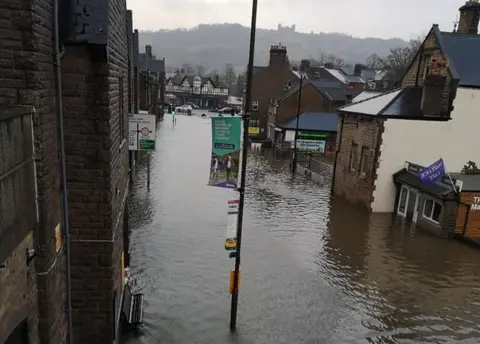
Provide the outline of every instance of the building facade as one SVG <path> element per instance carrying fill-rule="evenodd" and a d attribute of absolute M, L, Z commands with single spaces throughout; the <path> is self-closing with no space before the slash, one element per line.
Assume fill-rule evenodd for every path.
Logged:
<path fill-rule="evenodd" d="M 182 74 L 177 74 L 167 80 L 166 85 L 166 93 L 172 95 L 177 105 L 181 105 L 188 102 L 196 104 L 201 108 L 208 109 L 222 107 L 228 102 L 228 86 L 220 80 L 218 76 L 213 79 L 211 77 L 189 76 Z"/>
<path fill-rule="evenodd" d="M 68 2 L 57 2 L 53 0 L 33 1 L 26 0 L 21 5 L 7 2 L 0 5 L 11 39 L 2 41 L 2 63 L 0 67 L 2 111 L 0 118 L 0 141 L 4 152 L 11 151 L 0 158 L 0 183 L 8 198 L 16 201 L 0 204 L 0 343 L 68 343 L 68 309 L 73 313 L 73 339 L 75 343 L 113 343 L 119 322 L 123 283 L 124 231 L 129 178 L 128 169 L 127 114 L 130 106 L 134 107 L 135 92 L 131 90 L 133 82 L 131 54 L 134 34 L 130 30 L 131 13 L 127 14 L 125 0 L 98 0 L 94 20 L 82 6 L 70 7 Z M 62 217 L 62 188 L 61 161 L 65 158 L 68 205 L 67 205 L 70 233 L 71 305 L 67 304 L 66 227 Z M 92 28 L 86 34 L 75 30 L 77 20 Z M 60 154 L 60 118 L 63 122 L 64 156 Z M 54 39 L 58 33 L 60 46 L 56 47 Z M 53 62 L 56 57 L 61 58 L 60 65 Z M 59 26 L 53 18 L 59 17 Z"/>
<path fill-rule="evenodd" d="M 459 30 L 455 33 L 441 32 L 437 25 L 433 26 L 409 67 L 402 81 L 402 88 L 351 104 L 340 109 L 341 119 L 337 160 L 335 167 L 334 192 L 343 195 L 375 212 L 396 212 L 398 206 L 395 202 L 397 191 L 391 176 L 403 168 L 406 160 L 426 167 L 440 158 L 444 160 L 447 170 L 451 172 L 459 172 L 468 161 L 480 161 L 480 154 L 476 148 L 479 142 L 476 131 L 480 124 L 480 119 L 473 115 L 480 102 L 480 71 L 475 57 L 480 53 L 480 38 L 472 28 L 479 23 L 471 13 L 480 13 L 480 4 L 476 2 L 468 2 L 461 10 Z M 420 207 L 414 210 L 420 212 Z"/>

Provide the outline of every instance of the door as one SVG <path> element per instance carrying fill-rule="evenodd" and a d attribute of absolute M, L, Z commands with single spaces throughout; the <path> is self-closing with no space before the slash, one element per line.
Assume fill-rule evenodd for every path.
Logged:
<path fill-rule="evenodd" d="M 412 222 L 416 222 L 417 216 L 417 208 L 418 198 L 419 196 L 417 192 L 410 189 L 409 192 L 407 205 L 406 214 L 406 218 L 407 220 Z"/>
<path fill-rule="evenodd" d="M 402 216 L 405 217 L 406 215 L 408 198 L 409 190 L 407 187 L 402 185 L 400 193 L 399 201 L 397 210 L 397 214 Z"/>

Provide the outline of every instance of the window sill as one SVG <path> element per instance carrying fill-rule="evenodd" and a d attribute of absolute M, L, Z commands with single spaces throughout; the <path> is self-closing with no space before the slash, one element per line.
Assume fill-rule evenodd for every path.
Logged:
<path fill-rule="evenodd" d="M 435 220 L 431 218 L 427 217 L 426 216 L 422 214 L 422 218 L 427 220 L 435 224 L 440 225 L 440 224 L 439 220 L 438 222 Z"/>

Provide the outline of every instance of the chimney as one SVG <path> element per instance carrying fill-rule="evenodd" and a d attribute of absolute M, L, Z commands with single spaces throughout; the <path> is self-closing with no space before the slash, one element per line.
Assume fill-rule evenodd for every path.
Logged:
<path fill-rule="evenodd" d="M 302 61 L 301 59 L 300 70 L 300 71 L 304 72 L 308 72 L 310 68 L 310 60 L 304 59 Z"/>
<path fill-rule="evenodd" d="M 354 67 L 354 76 L 361 76 L 361 73 L 363 69 L 363 65 L 359 64 L 355 64 Z"/>
<path fill-rule="evenodd" d="M 425 77 L 421 101 L 421 111 L 424 116 L 434 116 L 441 117 L 446 115 L 449 111 L 444 105 L 442 101 L 444 94 L 447 79 L 446 76 L 448 69 L 448 62 L 439 56 L 431 56 L 430 73 Z"/>
<path fill-rule="evenodd" d="M 284 67 L 288 64 L 287 51 L 285 46 L 281 45 L 281 43 L 277 44 L 279 45 L 272 45 L 270 50 L 270 54 L 269 67 L 277 66 L 278 67 Z"/>
<path fill-rule="evenodd" d="M 459 9 L 460 13 L 460 18 L 457 33 L 461 34 L 474 35 L 478 35 L 478 29 L 480 14 L 480 0 L 469 0 Z"/>
<path fill-rule="evenodd" d="M 150 45 L 146 45 L 145 48 L 146 55 L 150 58 L 152 58 L 152 46 Z"/>
<path fill-rule="evenodd" d="M 324 64 L 324 67 L 328 69 L 333 69 L 334 67 L 335 66 L 331 63 L 328 62 Z"/>

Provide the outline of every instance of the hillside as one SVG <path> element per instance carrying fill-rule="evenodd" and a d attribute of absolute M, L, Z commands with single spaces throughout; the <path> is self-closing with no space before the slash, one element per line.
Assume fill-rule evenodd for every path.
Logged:
<path fill-rule="evenodd" d="M 189 30 L 183 29 L 140 32 L 140 51 L 144 51 L 144 45 L 151 44 L 158 58 L 165 57 L 167 66 L 172 67 L 179 67 L 183 64 L 202 65 L 208 69 L 221 69 L 227 63 L 232 63 L 235 67 L 243 69 L 247 65 L 249 41 L 249 28 L 236 24 L 228 24 L 208 25 L 204 24 Z M 368 38 L 362 39 L 343 34 L 334 33 L 306 34 L 283 28 L 281 31 L 273 30 L 257 29 L 255 61 L 255 65 L 267 65 L 270 45 L 281 43 L 287 47 L 290 60 L 297 61 L 303 58 L 312 58 L 317 59 L 321 53 L 333 54 L 343 58 L 347 63 L 364 62 L 370 54 L 376 53 L 382 56 L 387 54 L 390 48 L 407 45 L 405 41 L 396 38 L 390 39 Z"/>

